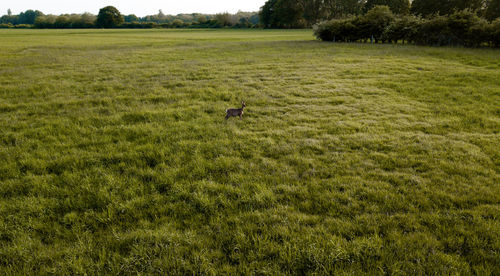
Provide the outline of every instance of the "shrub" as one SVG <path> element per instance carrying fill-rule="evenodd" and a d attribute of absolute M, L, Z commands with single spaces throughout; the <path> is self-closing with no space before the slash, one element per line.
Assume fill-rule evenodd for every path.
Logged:
<path fill-rule="evenodd" d="M 70 22 L 69 17 L 65 16 L 58 16 L 55 21 L 54 27 L 57 28 L 67 28 L 71 27 L 71 26 Z"/>
<path fill-rule="evenodd" d="M 26 24 L 16 24 L 18 25 L 14 25 L 14 28 L 22 29 L 26 29 L 34 27 L 32 26 L 34 25 Z"/>
<path fill-rule="evenodd" d="M 367 15 L 359 17 L 354 23 L 360 31 L 360 37 L 366 39 L 374 37 L 376 43 L 377 42 L 383 39 L 383 34 L 385 30 L 395 19 L 394 15 L 391 11 L 388 6 L 376 6 L 365 14 Z"/>
<path fill-rule="evenodd" d="M 471 46 L 476 45 L 478 41 L 474 41 L 474 39 L 470 31 L 473 26 L 477 26 L 475 29 L 481 28 L 480 24 L 481 20 L 476 14 L 469 10 L 464 10 L 455 12 L 447 17 L 448 21 L 448 26 L 450 33 L 450 44 L 455 45 L 460 45 Z"/>
<path fill-rule="evenodd" d="M 15 26 L 11 23 L 2 23 L 1 25 L 0 23 L 0 28 L 12 28 Z"/>
<path fill-rule="evenodd" d="M 489 32 L 488 30 L 490 40 L 491 42 L 495 47 L 499 47 L 500 45 L 500 18 L 498 18 L 494 21 L 493 21 L 489 27 Z"/>
<path fill-rule="evenodd" d="M 429 20 L 425 20 L 419 26 L 415 41 L 417 44 L 424 45 L 438 46 L 447 45 L 451 44 L 451 33 L 448 26 L 448 19 L 444 16 L 436 16 Z"/>
<path fill-rule="evenodd" d="M 340 41 L 349 42 L 358 40 L 359 38 L 357 34 L 357 27 L 355 24 L 354 19 L 336 19 L 320 23 L 314 26 L 314 30 L 315 36 L 325 41 Z"/>
<path fill-rule="evenodd" d="M 388 41 L 396 43 L 401 40 L 404 44 L 406 40 L 409 43 L 414 42 L 418 33 L 419 27 L 422 23 L 422 19 L 418 17 L 414 16 L 402 16 L 404 17 L 397 18 L 385 29 L 383 35 L 383 39 Z"/>
<path fill-rule="evenodd" d="M 314 26 L 314 33 L 317 38 L 326 41 L 343 41 L 347 42 L 361 40 L 366 40 L 373 37 L 377 43 L 379 40 L 392 42 L 396 42 L 400 41 L 422 45 L 439 46 L 452 45 L 457 45 L 469 47 L 476 47 L 484 45 L 500 46 L 500 18 L 489 24 L 485 19 L 478 17 L 476 13 L 469 10 L 456 11 L 452 14 L 445 16 L 441 16 L 437 15 L 429 19 L 424 19 L 414 16 L 407 16 L 395 17 L 385 6 L 378 6 L 371 10 L 366 15 L 347 19 L 339 19 L 322 22 Z"/>
<path fill-rule="evenodd" d="M 486 20 L 482 19 L 477 22 L 477 23 L 470 27 L 468 31 L 467 32 L 467 38 L 465 46 L 472 47 L 476 47 L 480 46 L 485 43 L 490 43 L 491 39 L 491 24 L 489 24 Z"/>
<path fill-rule="evenodd" d="M 409 14 L 410 10 L 410 1 L 408 0 L 367 0 L 365 5 L 364 8 L 365 11 L 369 10 L 378 5 L 383 5 L 388 6 L 393 13 L 398 14 Z"/>
<path fill-rule="evenodd" d="M 35 21 L 34 26 L 37 28 L 52 28 L 56 27 L 54 26 L 57 16 L 51 15 L 47 15 L 45 16 L 40 16 L 35 19 Z"/>

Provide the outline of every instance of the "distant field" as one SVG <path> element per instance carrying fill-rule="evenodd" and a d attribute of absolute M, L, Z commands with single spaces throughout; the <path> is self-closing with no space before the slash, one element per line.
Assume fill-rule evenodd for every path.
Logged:
<path fill-rule="evenodd" d="M 0 274 L 163 274 L 333 274 L 461 274 L 500 275 L 500 50 L 486 49 L 436 48 L 407 46 L 325 43 L 313 40 L 312 31 L 216 30 L 0 30 Z M 239 107 L 242 99 L 248 104 L 243 119 L 224 120 L 225 108 Z"/>

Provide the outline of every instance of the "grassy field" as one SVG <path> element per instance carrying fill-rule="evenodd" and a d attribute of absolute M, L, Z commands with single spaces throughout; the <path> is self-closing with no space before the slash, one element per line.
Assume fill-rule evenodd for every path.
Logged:
<path fill-rule="evenodd" d="M 500 51 L 489 49 L 432 48 L 408 46 L 322 43 L 313 39 L 312 31 L 214 30 L 0 30 L 0 274 L 133 274 L 144 273 L 195 274 L 331 274 L 457 274 L 500 275 Z M 248 104 L 243 119 L 224 120 L 226 108 L 239 107 L 242 99 Z"/>

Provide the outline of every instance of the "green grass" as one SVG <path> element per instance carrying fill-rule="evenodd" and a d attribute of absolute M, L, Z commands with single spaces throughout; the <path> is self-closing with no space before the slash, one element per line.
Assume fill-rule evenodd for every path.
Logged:
<path fill-rule="evenodd" d="M 408 46 L 324 43 L 313 40 L 312 31 L 215 30 L 0 30 L 0 274 L 136 274 L 140 273 L 197 274 L 332 274 L 458 274 L 499 275 L 500 257 L 500 51 L 489 49 L 432 48 Z M 224 120 L 224 109 L 239 106 L 242 99 L 248 104 L 243 119 Z"/>

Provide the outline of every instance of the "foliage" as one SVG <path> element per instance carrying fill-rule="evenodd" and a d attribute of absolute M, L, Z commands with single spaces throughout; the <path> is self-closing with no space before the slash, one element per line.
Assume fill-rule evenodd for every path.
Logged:
<path fill-rule="evenodd" d="M 469 10 L 487 18 L 491 21 L 498 17 L 500 13 L 500 0 L 452 0 L 446 1 L 424 0 L 356 0 L 268 0 L 261 9 L 260 14 L 261 20 L 265 28 L 273 28 L 308 27 L 313 25 L 321 21 L 347 18 L 365 13 L 371 10 L 376 6 L 388 6 L 393 13 L 399 15 L 407 15 L 411 12 L 414 16 L 431 17 L 435 15 L 449 15 L 461 10 Z"/>
<path fill-rule="evenodd" d="M 500 0 L 488 0 L 485 11 L 484 12 L 485 18 L 491 21 L 496 20 L 494 19 L 500 18 Z"/>
<path fill-rule="evenodd" d="M 0 30 L 0 231 L 0 275 L 391 275 L 499 275 L 500 229 L 500 162 L 499 131 L 500 51 L 489 49 L 437 48 L 409 46 L 317 43 L 309 30 L 110 30 Z M 224 109 L 237 107 L 243 99 L 248 104 L 243 119 L 224 121 Z"/>
<path fill-rule="evenodd" d="M 135 22 L 139 22 L 140 18 L 133 14 L 129 14 L 131 15 L 125 15 L 124 18 L 124 22 L 128 23 Z"/>
<path fill-rule="evenodd" d="M 436 14 L 445 15 L 451 14 L 457 11 L 467 9 L 475 11 L 481 10 L 483 8 L 484 0 L 450 0 L 446 1 L 424 0 L 413 0 L 411 6 L 411 11 L 413 14 L 428 17 Z"/>
<path fill-rule="evenodd" d="M 5 28 L 13 28 L 14 26 L 13 24 L 9 23 L 1 23 L 0 26 L 0 28 L 4 29 Z"/>
<path fill-rule="evenodd" d="M 410 43 L 415 42 L 419 33 L 419 28 L 422 23 L 421 18 L 410 15 L 406 16 L 397 17 L 390 25 L 385 28 L 383 35 L 383 39 L 392 42 L 397 43 L 399 40 L 403 43 L 407 42 Z"/>
<path fill-rule="evenodd" d="M 32 10 L 28 10 L 24 12 L 20 12 L 17 24 L 34 24 L 35 21 L 37 17 L 41 16 L 44 14 L 40 11 L 36 10 L 37 11 Z"/>
<path fill-rule="evenodd" d="M 76 14 L 55 16 L 53 15 L 46 15 L 38 17 L 35 21 L 34 26 L 36 28 L 92 28 L 96 27 L 96 16 L 89 13 L 85 13 L 83 14 Z"/>
<path fill-rule="evenodd" d="M 304 19 L 307 23 L 309 27 L 310 26 L 316 23 L 317 23 L 325 17 L 324 13 L 326 12 L 324 8 L 324 0 L 300 0 L 302 1 L 297 1 L 299 6 L 301 7 L 303 20 Z"/>
<path fill-rule="evenodd" d="M 36 18 L 43 15 L 44 14 L 40 11 L 28 10 L 24 12 L 22 12 L 18 15 L 12 15 L 12 14 L 9 8 L 8 13 L 8 14 L 1 17 L 0 18 L 0 24 L 9 24 L 16 25 L 20 24 L 27 25 L 31 25 L 35 23 Z"/>
<path fill-rule="evenodd" d="M 497 47 L 499 47 L 500 45 L 500 18 L 497 18 L 496 20 L 492 22 L 490 27 L 489 29 L 489 33 L 491 37 L 492 43 Z"/>
<path fill-rule="evenodd" d="M 123 23 L 124 21 L 123 15 L 114 7 L 112 6 L 108 6 L 101 9 L 100 10 L 98 15 L 97 16 L 97 20 L 96 22 L 97 26 L 104 28 L 109 28 L 116 27 Z"/>
<path fill-rule="evenodd" d="M 348 42 L 352 41 L 356 41 L 358 37 L 358 33 L 357 26 L 353 23 L 354 19 L 334 19 L 314 26 L 314 32 L 315 36 L 324 41 L 332 41 L 334 42 L 339 41 Z"/>
<path fill-rule="evenodd" d="M 301 0 L 297 1 L 289 0 L 268 0 L 261 9 L 260 14 L 261 21 L 264 27 L 269 28 L 301 28 L 311 26 L 324 19 L 339 18 L 361 13 L 364 1 L 365 0 Z"/>
<path fill-rule="evenodd" d="M 408 14 L 410 10 L 410 1 L 408 0 L 367 0 L 365 6 L 364 4 L 364 8 L 365 12 L 370 10 L 376 6 L 388 6 L 393 13 L 398 14 Z"/>
<path fill-rule="evenodd" d="M 458 11 L 447 16 L 434 16 L 428 19 L 423 19 L 413 16 L 406 16 L 394 17 L 387 7 L 380 6 L 369 11 L 366 15 L 344 20 L 340 20 L 329 21 L 318 24 L 315 28 L 315 34 L 317 38 L 327 41 L 331 41 L 335 37 L 349 37 L 349 39 L 340 39 L 336 41 L 365 41 L 374 38 L 375 42 L 382 41 L 387 41 L 397 43 L 398 41 L 418 44 L 423 45 L 442 46 L 447 45 L 473 47 L 478 47 L 484 45 L 496 45 L 495 31 L 493 31 L 495 25 L 478 16 L 475 12 L 468 10 Z M 347 30 L 341 26 L 348 26 Z M 348 29 L 352 33 L 345 33 Z"/>
<path fill-rule="evenodd" d="M 357 15 L 362 13 L 363 8 L 366 1 L 362 0 L 324 0 L 322 9 L 325 16 L 324 20 L 325 19 L 332 19 L 345 18 L 353 15 Z"/>
<path fill-rule="evenodd" d="M 303 17 L 304 10 L 304 6 L 300 5 L 298 1 L 292 0 L 270 0 L 265 3 L 260 12 L 261 16 L 261 21 L 264 27 L 269 28 L 301 28 L 306 27 L 306 23 Z"/>
<path fill-rule="evenodd" d="M 354 24 L 357 26 L 360 37 L 366 38 L 375 39 L 375 41 L 383 40 L 383 35 L 385 30 L 394 20 L 394 15 L 391 11 L 388 6 L 376 6 L 369 11 L 363 16 L 358 17 Z"/>
<path fill-rule="evenodd" d="M 259 24 L 259 17 L 257 12 L 238 12 L 234 14 L 225 13 L 213 15 L 197 14 L 190 14 L 166 15 L 161 12 L 157 15 L 147 16 L 140 18 L 132 14 L 124 16 L 124 23 L 114 27 L 123 28 L 220 28 L 224 27 L 241 28 L 253 28 Z M 82 14 L 63 14 L 58 16 L 52 15 L 45 15 L 37 16 L 33 26 L 36 28 L 95 28 L 100 26 L 96 22 L 97 16 L 88 13 Z M 5 23 L 5 27 L 12 25 L 12 23 Z M 3 20 L 9 22 L 13 20 Z M 20 16 L 12 16 L 17 18 Z M 16 18 L 15 22 L 19 22 Z M 6 18 L 7 16 L 1 17 Z"/>

